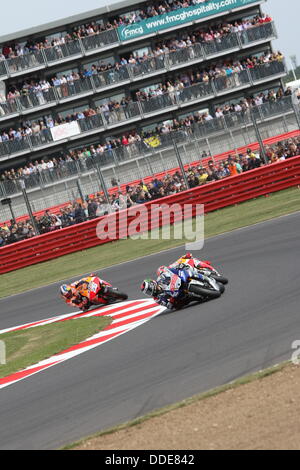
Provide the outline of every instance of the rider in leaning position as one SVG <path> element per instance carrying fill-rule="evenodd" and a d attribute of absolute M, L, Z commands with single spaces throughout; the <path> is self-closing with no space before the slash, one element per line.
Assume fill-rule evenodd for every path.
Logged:
<path fill-rule="evenodd" d="M 90 287 L 93 282 L 95 275 L 91 274 L 90 276 L 82 279 L 69 285 L 64 284 L 60 288 L 60 293 L 62 297 L 68 305 L 84 310 L 88 310 L 90 308 L 91 304 L 89 300 L 89 295 Z M 98 294 L 97 300 L 98 300 L 100 305 L 106 305 L 110 302 L 105 298 L 101 297 L 101 294 L 105 294 L 108 283 L 101 280 L 101 289 Z"/>
<path fill-rule="evenodd" d="M 163 266 L 158 269 L 157 273 L 158 277 L 157 280 L 145 280 L 140 287 L 143 293 L 154 298 L 157 303 L 166 307 L 170 310 L 181 308 L 191 302 L 191 299 L 188 299 L 181 288 L 182 282 L 187 284 L 189 279 L 193 278 L 205 281 L 206 277 L 200 274 L 197 269 L 184 264 L 177 264 L 176 267 L 167 267 Z"/>

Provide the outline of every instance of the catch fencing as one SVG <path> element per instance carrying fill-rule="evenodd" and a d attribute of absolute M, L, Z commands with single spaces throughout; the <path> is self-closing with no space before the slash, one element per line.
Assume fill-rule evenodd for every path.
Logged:
<path fill-rule="evenodd" d="M 178 204 L 182 207 L 187 204 L 193 205 L 195 216 L 197 204 L 204 204 L 206 213 L 288 188 L 300 185 L 300 156 L 270 165 L 200 187 L 145 204 L 147 220 L 138 220 L 142 226 L 151 227 L 151 205 Z M 0 249 L 0 274 L 5 273 L 86 249 L 115 241 L 128 235 L 128 227 L 137 219 L 137 215 L 131 215 L 129 209 L 117 213 L 117 227 L 116 236 L 113 238 L 99 239 L 97 235 L 97 224 L 107 218 L 108 226 L 110 215 L 30 239 Z M 154 228 L 164 226 L 165 220 L 161 213 Z"/>

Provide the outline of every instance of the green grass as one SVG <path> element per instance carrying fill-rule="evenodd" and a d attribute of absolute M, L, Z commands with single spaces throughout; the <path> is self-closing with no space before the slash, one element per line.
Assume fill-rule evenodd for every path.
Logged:
<path fill-rule="evenodd" d="M 6 377 L 59 353 L 91 337 L 103 329 L 111 323 L 111 319 L 107 317 L 91 317 L 87 318 L 65 321 L 19 331 L 0 334 L 0 340 L 4 341 L 6 350 L 6 365 L 0 365 L 0 378 Z"/>
<path fill-rule="evenodd" d="M 54 282 L 70 278 L 123 262 L 185 244 L 185 240 L 130 240 L 121 240 L 108 245 L 104 245 L 87 250 L 64 256 L 60 258 L 5 274 L 1 276 L 2 286 L 0 298 Z M 268 197 L 263 197 L 234 206 L 222 209 L 209 214 L 205 218 L 205 238 L 207 238 L 226 232 L 294 212 L 300 210 L 300 191 L 297 187 L 272 194 Z"/>

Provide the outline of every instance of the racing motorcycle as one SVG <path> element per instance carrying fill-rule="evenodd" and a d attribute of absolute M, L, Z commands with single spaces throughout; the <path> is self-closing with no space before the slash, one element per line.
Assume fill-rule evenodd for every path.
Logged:
<path fill-rule="evenodd" d="M 177 274 L 173 274 L 168 285 L 165 289 L 165 293 L 170 295 L 173 299 L 173 304 L 175 309 L 179 310 L 193 301 L 202 301 L 215 299 L 220 297 L 225 290 L 224 285 L 216 281 L 212 276 L 202 279 L 197 276 L 190 277 L 190 271 L 186 269 L 179 269 Z"/>
<path fill-rule="evenodd" d="M 117 302 L 124 301 L 128 300 L 128 295 L 119 291 L 117 288 L 115 288 L 109 283 L 100 279 L 100 278 L 95 276 L 90 281 L 86 290 L 80 293 L 79 302 L 79 307 L 85 311 L 89 310 L 93 306 L 100 306 L 109 305 Z"/>
<path fill-rule="evenodd" d="M 197 268 L 200 272 L 201 274 L 212 277 L 214 279 L 219 283 L 226 285 L 228 284 L 229 280 L 218 272 L 212 265 L 211 262 L 207 261 L 201 261 Z"/>
<path fill-rule="evenodd" d="M 184 263 L 184 264 L 197 269 L 202 275 L 206 276 L 211 277 L 217 281 L 219 283 L 226 285 L 228 284 L 229 280 L 218 272 L 212 265 L 210 261 L 199 261 L 192 258 L 192 259 L 179 260 L 180 264 Z"/>

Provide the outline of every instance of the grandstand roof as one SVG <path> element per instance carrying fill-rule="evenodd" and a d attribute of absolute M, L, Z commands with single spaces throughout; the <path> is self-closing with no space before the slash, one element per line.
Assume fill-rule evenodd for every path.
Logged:
<path fill-rule="evenodd" d="M 37 33 L 53 29 L 58 28 L 67 24 L 74 23 L 86 20 L 93 17 L 125 8 L 142 2 L 144 0 L 139 1 L 133 0 L 125 0 L 121 1 L 117 0 L 99 0 L 99 8 L 95 9 L 82 13 L 64 18 L 59 19 L 52 22 L 32 27 L 28 29 L 23 30 L 0 36 L 0 43 L 4 43 L 15 39 L 26 37 L 37 34 Z"/>

